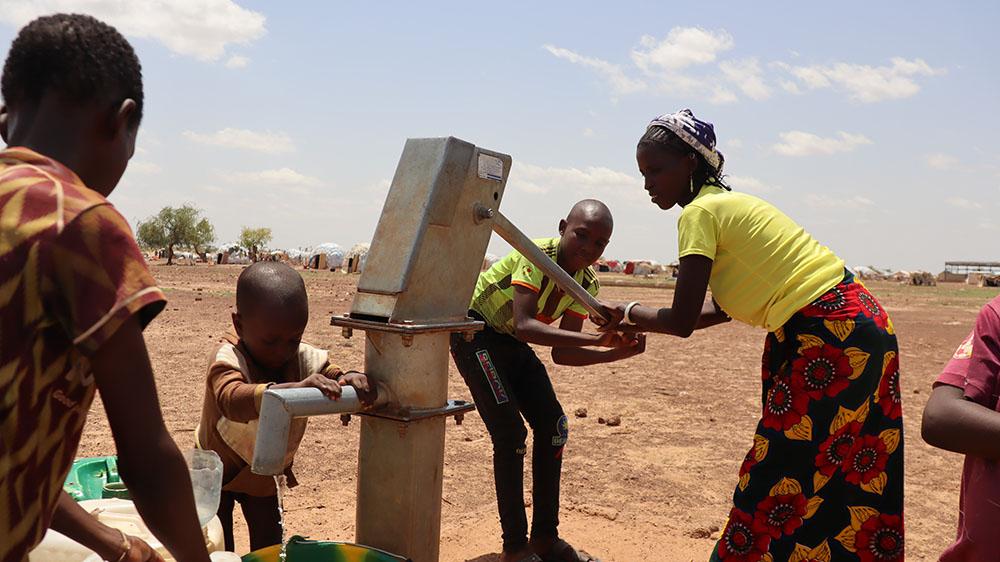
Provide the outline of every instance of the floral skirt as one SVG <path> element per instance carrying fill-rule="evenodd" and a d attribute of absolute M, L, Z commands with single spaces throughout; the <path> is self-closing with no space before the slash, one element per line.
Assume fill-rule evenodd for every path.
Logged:
<path fill-rule="evenodd" d="M 848 272 L 842 282 L 793 316 L 784 326 L 766 337 L 762 363 L 762 417 L 742 466 L 727 523 L 711 560 L 749 562 L 820 561 L 824 562 L 852 560 L 890 562 L 903 560 L 903 436 L 898 349 L 891 320 L 876 299 Z"/>

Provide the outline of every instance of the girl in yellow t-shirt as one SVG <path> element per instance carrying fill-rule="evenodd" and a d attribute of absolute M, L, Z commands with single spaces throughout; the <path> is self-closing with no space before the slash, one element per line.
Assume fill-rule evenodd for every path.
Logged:
<path fill-rule="evenodd" d="M 844 269 L 844 262 L 778 209 L 756 197 L 731 192 L 722 177 L 723 156 L 716 148 L 714 127 L 686 110 L 653 119 L 639 143 L 636 158 L 653 203 L 665 210 L 679 204 L 683 209 L 678 224 L 680 267 L 671 308 L 654 309 L 633 303 L 608 307 L 614 322 L 642 332 L 660 332 L 682 337 L 732 318 L 769 330 L 764 343 L 762 416 L 741 468 L 727 524 L 712 555 L 712 560 L 903 560 L 903 447 L 897 342 L 890 319 L 876 299 Z M 705 305 L 706 289 L 711 287 L 713 299 Z"/>

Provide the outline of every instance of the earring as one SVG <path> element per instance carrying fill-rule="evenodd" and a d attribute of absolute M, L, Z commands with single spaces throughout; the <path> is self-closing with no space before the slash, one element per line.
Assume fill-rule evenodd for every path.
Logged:
<path fill-rule="evenodd" d="M 693 174 L 689 177 L 690 187 L 690 191 L 693 195 L 695 192 L 695 187 L 693 181 Z"/>

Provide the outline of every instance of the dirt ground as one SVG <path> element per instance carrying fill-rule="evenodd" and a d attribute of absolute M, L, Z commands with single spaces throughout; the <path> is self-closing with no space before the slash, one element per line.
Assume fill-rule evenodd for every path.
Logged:
<path fill-rule="evenodd" d="M 706 560 L 725 518 L 740 463 L 751 442 L 760 406 L 759 364 L 764 331 L 733 323 L 701 332 L 688 340 L 652 335 L 645 354 L 616 364 L 582 368 L 558 367 L 541 352 L 567 414 L 586 407 L 587 418 L 571 417 L 570 437 L 565 455 L 562 491 L 561 532 L 568 540 L 609 562 Z M 920 417 L 933 380 L 970 328 L 977 310 L 998 291 L 955 285 L 916 287 L 874 282 L 870 286 L 893 317 L 900 340 L 905 423 L 907 548 L 910 560 L 934 560 L 954 536 L 962 457 L 928 447 L 919 437 Z M 207 350 L 229 326 L 239 266 L 153 266 L 153 271 L 171 301 L 146 332 L 167 425 L 180 446 L 191 447 L 203 395 Z M 353 540 L 354 496 L 359 423 L 343 427 L 336 416 L 313 418 L 295 462 L 300 485 L 285 496 L 289 533 L 330 540 Z M 474 413 L 459 427 L 449 421 L 445 461 L 441 561 L 485 562 L 495 560 L 501 540 L 492 482 L 490 441 L 481 420 Z M 363 367 L 363 339 L 346 340 L 329 323 L 330 316 L 348 311 L 358 276 L 303 270 L 312 306 L 305 340 L 330 349 L 340 366 Z M 98 398 L 88 420 L 79 455 L 113 454 L 115 448 Z M 611 300 L 667 306 L 672 296 L 670 289 L 607 286 L 602 295 Z M 449 373 L 451 397 L 471 398 L 453 365 Z M 237 522 L 237 550 L 245 553 L 248 543 L 244 525 Z M 621 426 L 599 425 L 598 416 L 621 415 Z"/>

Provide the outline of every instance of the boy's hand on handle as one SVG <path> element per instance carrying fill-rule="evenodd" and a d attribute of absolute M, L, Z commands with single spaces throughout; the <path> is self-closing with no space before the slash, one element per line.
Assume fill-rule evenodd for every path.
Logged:
<path fill-rule="evenodd" d="M 599 330 L 603 332 L 617 330 L 624 318 L 625 304 L 610 303 L 601 301 L 600 303 L 605 315 L 607 318 L 591 315 L 590 320 L 599 326 Z"/>
<path fill-rule="evenodd" d="M 325 396 L 332 400 L 338 400 L 342 393 L 340 384 L 331 376 L 321 373 L 314 373 L 298 383 L 298 388 L 317 388 L 322 391 Z"/>
<path fill-rule="evenodd" d="M 339 376 L 338 382 L 341 386 L 348 385 L 352 386 L 356 391 L 360 401 L 367 407 L 371 406 L 375 403 L 377 396 L 377 388 L 370 384 L 366 375 L 363 373 L 355 371 L 348 371 Z"/>

